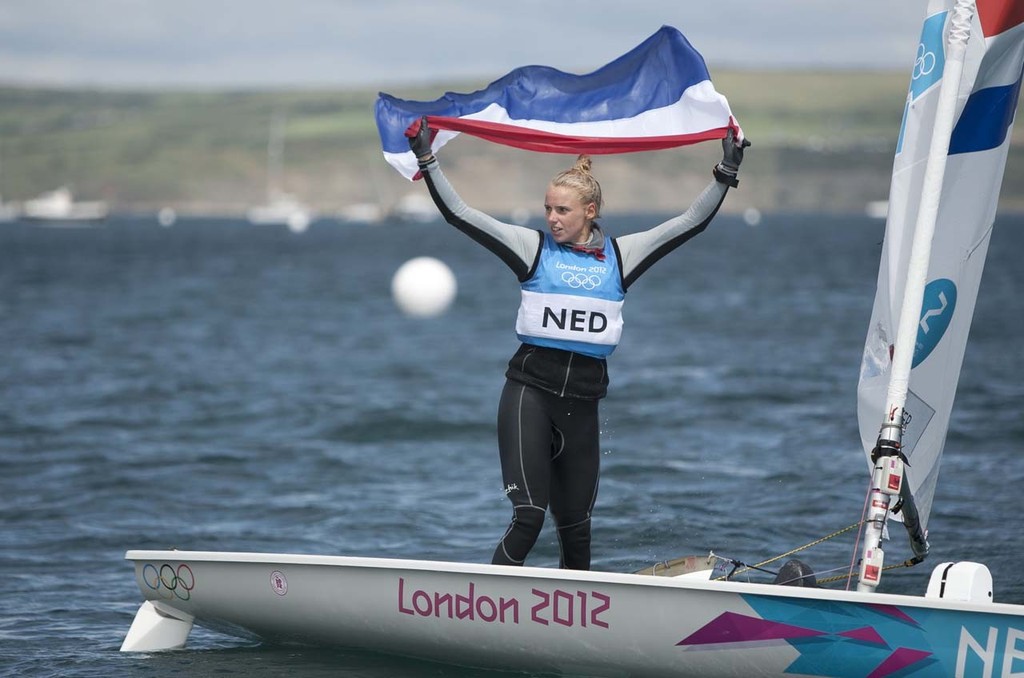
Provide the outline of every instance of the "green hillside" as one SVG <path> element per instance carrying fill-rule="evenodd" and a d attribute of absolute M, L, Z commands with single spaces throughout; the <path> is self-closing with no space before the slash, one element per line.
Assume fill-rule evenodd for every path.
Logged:
<path fill-rule="evenodd" d="M 266 190 L 268 133 L 274 114 L 285 115 L 284 187 L 327 213 L 355 202 L 376 202 L 388 206 L 406 193 L 423 189 L 400 178 L 381 158 L 373 117 L 374 91 L 59 91 L 0 87 L 0 194 L 6 200 L 22 200 L 61 185 L 70 185 L 81 199 L 106 198 L 117 211 L 150 210 L 169 205 L 184 211 L 234 214 L 263 199 Z M 752 205 L 765 209 L 861 209 L 867 200 L 884 199 L 907 82 L 904 74 L 838 71 L 834 72 L 716 72 L 716 87 L 726 95 L 752 142 L 740 192 L 728 202 L 730 210 Z M 713 143 L 687 149 L 595 159 L 595 170 L 605 187 L 609 210 L 671 210 L 684 205 L 706 180 L 721 150 Z M 446 169 L 468 202 L 491 211 L 533 206 L 538 201 L 547 177 L 571 162 L 564 156 L 525 153 L 463 137 L 442 152 Z M 486 85 L 485 81 L 391 89 L 402 98 L 434 98 L 446 90 L 466 91 Z M 1003 200 L 1008 204 L 1024 203 L 1024 171 L 1011 156 Z"/>

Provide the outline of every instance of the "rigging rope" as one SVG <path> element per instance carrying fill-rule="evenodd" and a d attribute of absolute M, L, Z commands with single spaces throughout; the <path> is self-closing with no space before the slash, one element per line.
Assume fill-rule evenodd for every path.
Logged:
<path fill-rule="evenodd" d="M 728 580 L 735 576 L 752 570 L 756 570 L 775 575 L 779 573 L 764 569 L 764 566 L 817 545 L 841 535 L 854 529 L 861 528 L 869 522 L 866 517 L 871 491 L 871 483 L 869 482 L 861 517 L 859 521 L 825 536 L 753 565 L 749 565 L 738 560 L 721 557 L 711 552 L 708 557 L 732 564 L 733 568 L 729 573 L 715 577 L 714 581 Z M 847 588 L 855 575 L 854 571 L 857 561 L 857 550 L 862 534 L 862 529 L 857 532 L 854 548 L 854 552 L 848 570 L 845 574 L 816 580 L 818 584 L 823 584 L 847 580 Z M 883 572 L 895 569 L 912 567 L 922 562 L 923 558 L 914 557 L 897 564 L 882 567 Z"/>
<path fill-rule="evenodd" d="M 823 537 L 756 564 L 750 565 L 734 559 L 725 558 L 709 552 L 709 559 L 713 558 L 733 565 L 733 569 L 728 573 L 715 578 L 714 581 L 728 580 L 735 576 L 752 570 L 756 570 L 775 575 L 779 574 L 763 568 L 764 566 L 839 536 L 854 529 L 861 528 L 869 522 L 866 517 L 871 494 L 871 484 L 869 480 L 868 490 L 866 494 L 861 517 L 859 521 Z M 823 579 L 816 580 L 818 584 L 829 583 L 846 580 L 848 588 L 855 575 L 854 571 L 857 563 L 857 551 L 862 535 L 862 529 L 857 532 L 852 558 L 847 573 Z M 898 564 L 889 565 L 882 568 L 883 572 L 895 569 L 911 567 L 923 561 L 923 558 L 915 557 Z M 837 568 L 829 571 L 836 571 Z"/>
<path fill-rule="evenodd" d="M 748 565 L 737 560 L 722 557 L 711 552 L 708 557 L 733 564 L 735 568 L 727 574 L 714 578 L 715 581 L 727 580 L 736 575 L 753 570 L 757 570 L 771 574 L 778 574 L 763 568 L 764 566 L 807 549 L 860 527 L 865 523 L 863 519 L 823 537 L 761 562 L 753 565 Z M 851 580 L 854 576 L 852 564 L 850 570 L 844 574 L 817 580 L 817 584 L 823 584 L 846 580 Z M 912 558 L 899 563 L 883 567 L 882 571 L 911 567 L 922 561 Z"/>
<path fill-rule="evenodd" d="M 717 556 L 712 553 L 711 555 L 721 560 L 726 560 L 743 568 L 718 577 L 714 580 L 725 580 L 736 574 L 740 574 L 748 571 L 754 569 L 760 570 L 763 566 L 812 547 L 859 527 L 863 524 L 862 520 L 834 532 L 828 535 L 761 562 L 754 565 L 748 565 Z"/>

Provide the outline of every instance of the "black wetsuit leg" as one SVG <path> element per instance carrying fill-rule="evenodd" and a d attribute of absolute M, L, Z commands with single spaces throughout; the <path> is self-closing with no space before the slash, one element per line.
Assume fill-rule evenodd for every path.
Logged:
<path fill-rule="evenodd" d="M 550 509 L 557 525 L 562 569 L 590 570 L 591 548 L 591 515 L 598 492 L 600 456 L 598 400 L 558 399 L 563 405 L 556 420 L 556 431 L 561 437 L 561 449 L 553 449 Z"/>
<path fill-rule="evenodd" d="M 600 463 L 598 401 L 560 397 L 511 380 L 506 382 L 499 405 L 498 418 L 499 451 L 505 492 L 513 505 L 513 517 L 492 558 L 493 564 L 522 565 L 538 537 L 549 505 L 558 528 L 562 567 L 573 569 L 590 569 L 590 517 L 597 493 Z"/>

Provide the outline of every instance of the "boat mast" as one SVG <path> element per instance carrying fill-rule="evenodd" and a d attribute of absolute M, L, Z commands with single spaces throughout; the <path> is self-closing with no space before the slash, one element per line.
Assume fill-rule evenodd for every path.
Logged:
<path fill-rule="evenodd" d="M 273 202 L 282 190 L 282 180 L 285 122 L 285 115 L 280 111 L 275 111 L 272 117 L 268 139 L 267 152 L 267 202 Z"/>
<path fill-rule="evenodd" d="M 893 355 L 886 407 L 876 447 L 872 455 L 873 467 L 869 506 L 858 591 L 872 591 L 877 587 L 882 570 L 883 554 L 880 546 L 892 497 L 898 494 L 915 561 L 922 562 L 928 554 L 929 547 L 908 482 L 902 477 L 904 457 L 901 449 L 904 421 L 904 408 L 907 399 L 911 369 L 931 253 L 931 245 L 938 213 L 950 141 L 956 114 L 956 106 L 975 6 L 974 0 L 957 0 L 950 16 L 944 69 L 923 183 Z"/>

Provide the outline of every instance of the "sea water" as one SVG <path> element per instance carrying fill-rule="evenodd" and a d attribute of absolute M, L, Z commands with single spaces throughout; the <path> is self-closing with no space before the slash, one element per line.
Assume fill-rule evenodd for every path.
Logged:
<path fill-rule="evenodd" d="M 264 551 L 486 562 L 510 515 L 499 473 L 493 421 L 506 362 L 517 346 L 513 328 L 518 299 L 516 279 L 500 260 L 445 224 L 357 226 L 318 221 L 304 235 L 227 220 L 181 219 L 168 229 L 148 217 L 115 219 L 89 229 L 42 228 L 20 223 L 0 226 L 0 669 L 3 675 L 140 676 L 473 676 L 480 672 L 362 653 L 254 644 L 196 628 L 186 652 L 123 655 L 117 651 L 142 599 L 123 553 L 129 549 Z M 884 224 L 864 217 L 766 215 L 756 228 L 724 214 L 703 234 L 650 269 L 629 291 L 624 339 L 610 362 L 611 393 L 602 404 L 602 481 L 594 519 L 594 569 L 630 572 L 673 557 L 710 552 L 753 565 L 859 521 L 868 479 L 856 421 L 856 383 L 875 287 Z M 930 526 L 932 555 L 924 566 L 885 573 L 881 591 L 922 594 L 932 565 L 949 559 L 987 562 L 999 601 L 1024 604 L 1020 492 L 1024 484 L 1024 355 L 1019 342 L 1024 330 L 1024 217 L 998 218 L 960 384 Z M 445 261 L 458 278 L 459 294 L 447 314 L 431 319 L 404 317 L 390 299 L 390 277 L 404 261 L 425 254 Z M 850 567 L 854 531 L 797 554 L 824 579 Z M 650 227 L 658 216 L 620 215 L 604 220 L 611 235 Z M 530 557 L 530 565 L 557 566 L 557 544 L 548 527 Z M 899 562 L 909 555 L 900 526 L 894 524 L 887 562 Z"/>

